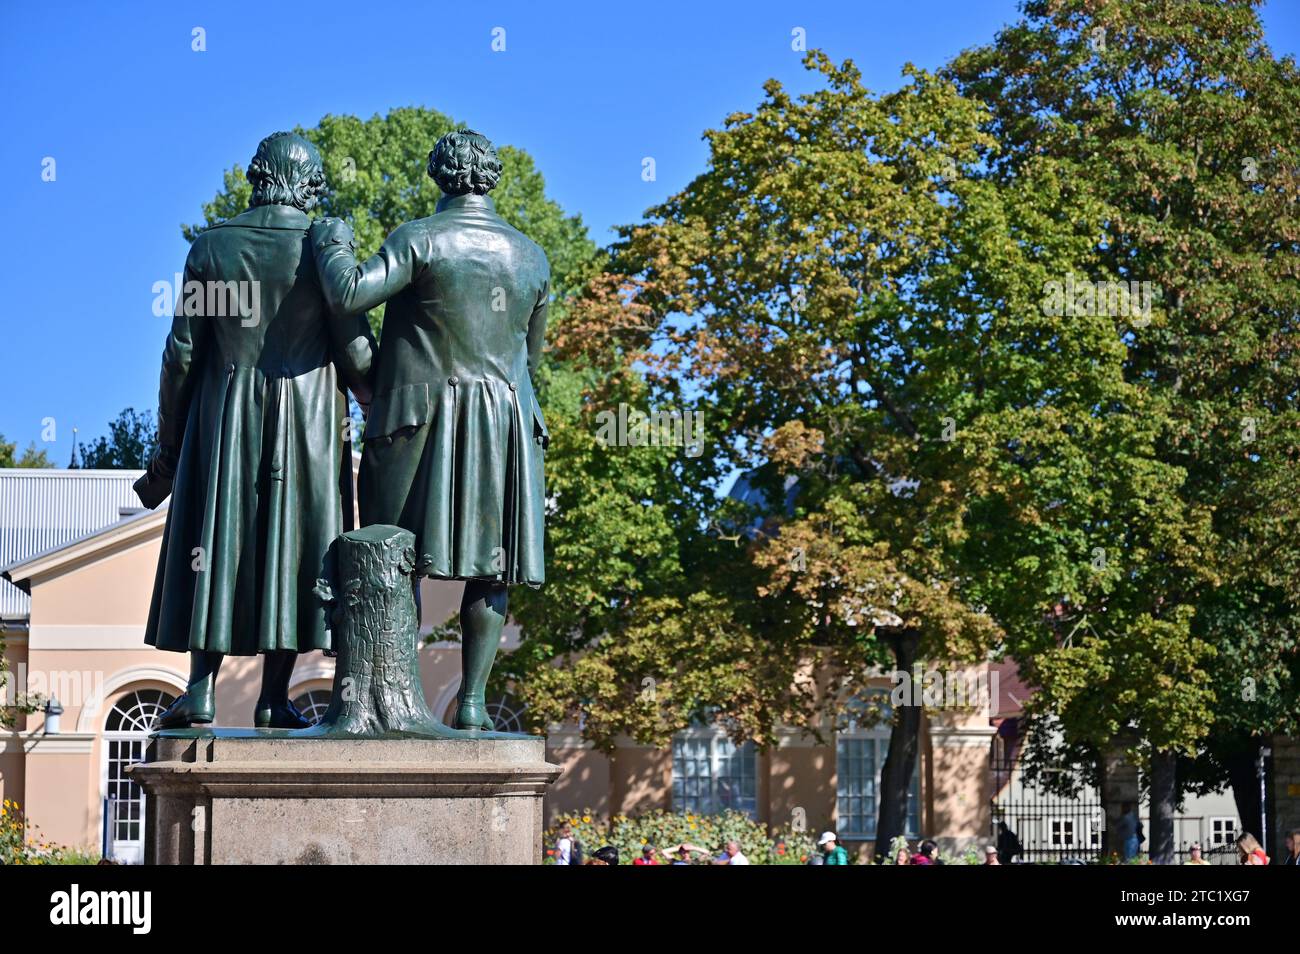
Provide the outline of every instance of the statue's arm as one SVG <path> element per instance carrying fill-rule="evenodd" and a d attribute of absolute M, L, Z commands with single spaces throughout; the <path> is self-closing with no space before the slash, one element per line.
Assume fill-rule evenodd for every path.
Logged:
<path fill-rule="evenodd" d="M 545 340 L 549 294 L 549 274 L 544 281 L 530 319 L 527 333 L 528 365 L 530 376 L 535 380 L 537 371 L 540 366 Z"/>
<path fill-rule="evenodd" d="M 170 495 L 178 462 L 195 381 L 195 370 L 201 368 L 211 331 L 209 321 L 202 315 L 187 315 L 185 289 L 190 281 L 202 281 L 202 269 L 198 266 L 200 242 L 196 242 L 187 258 L 181 293 L 176 303 L 171 329 L 164 345 L 159 390 L 157 447 L 148 463 L 145 474 L 134 483 L 133 489 L 146 508 L 155 509 Z"/>
<path fill-rule="evenodd" d="M 180 450 L 195 380 L 195 371 L 199 368 L 211 334 L 209 319 L 201 314 L 187 316 L 183 293 L 177 300 L 171 328 L 164 345 L 160 377 L 158 415 L 158 470 L 160 476 L 170 477 Z M 192 281 L 203 282 L 202 270 L 199 264 L 200 251 L 197 242 L 187 259 L 184 272 L 185 287 Z"/>
<path fill-rule="evenodd" d="M 377 351 L 377 346 L 365 312 L 354 315 L 331 313 L 327 318 L 329 326 L 335 365 L 343 384 L 352 392 L 359 404 L 366 406 L 370 405 L 373 389 L 373 366 Z"/>
<path fill-rule="evenodd" d="M 323 219 L 313 223 L 310 232 L 320 282 L 327 302 L 336 314 L 353 315 L 367 311 L 388 300 L 413 282 L 417 268 L 416 256 L 408 226 L 401 226 L 389 236 L 378 253 L 363 263 L 357 263 L 352 229 L 339 219 Z"/>

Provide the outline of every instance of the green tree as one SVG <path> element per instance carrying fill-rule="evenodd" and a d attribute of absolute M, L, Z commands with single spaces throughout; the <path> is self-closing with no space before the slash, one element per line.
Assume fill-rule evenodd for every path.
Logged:
<path fill-rule="evenodd" d="M 132 408 L 125 408 L 109 425 L 109 433 L 81 446 L 79 460 L 72 465 L 83 469 L 145 469 L 155 450 L 157 441 L 155 416 L 149 413 L 137 412 Z"/>
<path fill-rule="evenodd" d="M 1214 712 L 1214 732 L 1167 735 L 1156 730 L 1144 743 L 1152 789 L 1153 855 L 1166 859 L 1172 850 L 1172 815 L 1179 787 L 1173 767 L 1190 740 L 1208 738 L 1193 774 L 1199 786 L 1232 779 L 1241 817 L 1258 827 L 1250 764 L 1262 736 L 1296 729 L 1294 611 L 1297 582 L 1297 400 L 1300 366 L 1294 341 L 1299 303 L 1296 190 L 1300 150 L 1294 131 L 1300 112 L 1300 87 L 1293 58 L 1276 59 L 1265 44 L 1254 1 L 1191 5 L 1170 0 L 1095 3 L 1082 0 L 1030 0 L 1021 19 L 990 44 L 958 56 L 950 71 L 965 93 L 987 104 L 1000 151 L 986 157 L 989 180 L 1009 184 L 1049 156 L 1101 210 L 1092 276 L 1153 283 L 1163 299 L 1150 322 L 1125 334 L 1124 378 L 1142 391 L 1159 432 L 1152 446 L 1160 461 L 1184 475 L 1177 494 L 1210 519 L 1209 534 L 1198 551 L 1209 573 L 1168 576 L 1146 622 L 1185 628 L 1207 649 L 1205 668 L 1168 667 L 1164 672 L 1183 680 L 1187 700 Z M 1097 643 L 1097 672 L 1116 672 L 1136 633 Z M 1123 681 L 1104 695 L 1112 704 L 1134 695 L 1129 707 L 1142 705 L 1143 687 Z M 1072 712 L 1087 723 L 1100 710 L 1085 704 Z M 1080 728 L 1066 707 L 1066 734 Z"/>
<path fill-rule="evenodd" d="M 0 468 L 48 468 L 53 466 L 46 451 L 42 449 L 37 449 L 35 442 L 31 442 L 21 455 L 17 455 L 17 447 L 15 442 L 7 442 L 0 433 Z"/>
<path fill-rule="evenodd" d="M 743 564 L 735 544 L 705 533 L 714 498 L 705 475 L 716 473 L 704 454 L 689 458 L 685 447 L 622 444 L 601 425 L 625 410 L 698 410 L 683 401 L 652 391 L 637 364 L 637 351 L 617 348 L 608 335 L 610 324 L 652 320 L 618 281 L 599 275 L 569 302 L 554 329 L 547 412 L 551 438 L 548 460 L 547 586 L 512 598 L 512 611 L 522 625 L 522 645 L 498 666 L 500 678 L 514 680 L 537 725 L 569 720 L 581 722 L 585 737 L 606 751 L 624 734 L 647 744 L 668 745 L 672 734 L 706 712 L 722 710 L 744 737 L 768 737 L 771 719 L 767 710 L 792 704 L 793 673 L 765 679 L 754 676 L 759 636 L 730 612 L 734 601 L 718 596 L 714 588 Z"/>
<path fill-rule="evenodd" d="M 994 621 L 966 599 L 952 547 L 964 536 L 962 502 L 950 477 L 963 458 L 942 437 L 942 418 L 955 410 L 928 376 L 940 373 L 920 355 L 940 308 L 927 316 L 919 290 L 937 261 L 956 213 L 953 189 L 982 139 L 979 106 L 956 95 L 954 86 L 910 67 L 902 90 L 879 98 L 862 87 L 857 69 L 813 53 L 807 63 L 823 80 L 822 88 L 797 100 L 772 80 L 756 112 L 732 114 L 723 129 L 709 132 L 710 166 L 679 195 L 649 212 L 647 223 L 625 229 L 612 268 L 634 277 L 648 316 L 613 315 L 585 339 L 596 348 L 611 339 L 656 370 L 650 379 L 661 394 L 697 392 L 711 419 L 711 447 L 723 471 L 743 469 L 774 504 L 748 516 L 761 524 L 736 536 L 746 543 L 728 562 L 710 603 L 719 626 L 730 616 L 732 633 L 755 632 L 745 674 L 766 673 L 788 683 L 801 672 L 818 674 L 794 705 L 768 706 L 761 714 L 812 727 L 866 693 L 872 668 L 890 658 L 907 679 L 916 658 L 981 659 L 999 637 Z M 885 844 L 902 830 L 907 785 L 916 759 L 920 709 L 899 707 L 884 772 L 878 838 Z M 709 525 L 725 528 L 744 525 L 723 506 L 710 515 Z M 771 723 L 761 726 L 760 740 L 771 737 Z"/>
<path fill-rule="evenodd" d="M 944 79 L 909 67 L 901 90 L 877 97 L 862 87 L 857 69 L 813 52 L 807 62 L 823 79 L 823 88 L 796 100 L 771 81 L 756 112 L 731 115 L 724 129 L 709 132 L 710 164 L 685 190 L 624 231 L 610 270 L 631 276 L 624 306 L 598 312 L 580 336 L 595 355 L 614 351 L 647 370 L 647 383 L 661 395 L 696 393 L 710 415 L 716 473 L 743 468 L 773 502 L 747 532 L 743 566 L 733 557 L 717 585 L 700 573 L 713 625 L 757 635 L 745 674 L 825 673 L 825 682 L 789 705 L 758 710 L 766 716 L 838 714 L 865 686 L 872 667 L 890 658 L 905 680 L 918 660 L 975 660 L 1012 648 L 1031 674 L 1052 690 L 1043 706 L 1095 715 L 1090 737 L 1107 738 L 1134 719 L 1171 747 L 1188 746 L 1207 731 L 1197 672 L 1210 650 L 1186 637 L 1189 615 L 1184 604 L 1166 605 L 1171 583 L 1202 577 L 1207 515 L 1178 496 L 1184 471 L 1158 458 L 1163 409 L 1123 376 L 1127 324 L 1107 314 L 1053 315 L 1043 293 L 1054 277 L 1095 269 L 1102 204 L 1074 187 L 1065 164 L 1043 158 L 1007 184 L 983 174 L 988 157 L 998 152 L 985 108 Z M 919 709 L 899 707 L 883 774 L 877 850 L 902 831 L 907 784 L 916 760 Z M 1145 691 L 1145 707 L 1090 707 L 1084 675 L 1097 669 L 1097 650 L 1119 633 L 1129 654 L 1113 671 Z M 588 659 L 623 684 L 625 661 L 599 644 Z M 701 510 L 713 527 L 742 525 L 722 507 Z M 1080 633 L 1063 635 L 1051 623 L 1057 609 Z M 1148 678 L 1172 666 L 1193 681 Z"/>

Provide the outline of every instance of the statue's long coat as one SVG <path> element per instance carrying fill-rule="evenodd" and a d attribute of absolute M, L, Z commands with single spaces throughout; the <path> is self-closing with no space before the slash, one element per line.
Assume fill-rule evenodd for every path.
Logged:
<path fill-rule="evenodd" d="M 544 581 L 544 449 L 548 436 L 532 380 L 543 346 L 549 290 L 549 264 L 541 248 L 497 215 L 490 197 L 471 195 L 442 198 L 435 215 L 396 228 L 375 256 L 358 265 L 350 231 L 341 222 L 321 223 L 312 234 L 325 297 L 339 313 L 354 314 L 387 302 L 372 403 L 366 422 L 359 485 L 361 522 L 398 525 L 416 534 L 418 569 L 427 576 L 448 579 L 482 579 L 538 585 Z"/>
<path fill-rule="evenodd" d="M 186 314 L 187 295 L 181 295 L 163 356 L 159 403 L 159 444 L 179 455 L 146 633 L 146 643 L 171 651 L 201 650 L 244 656 L 271 650 L 307 651 L 329 647 L 325 610 L 312 591 L 330 542 L 344 529 L 340 487 L 351 461 L 343 461 L 346 403 L 334 362 L 348 385 L 364 397 L 374 345 L 364 318 L 336 319 L 322 297 L 307 236 L 310 221 L 305 213 L 287 206 L 265 204 L 203 232 L 192 245 L 184 270 L 185 283 L 235 282 L 258 283 L 255 314 L 219 316 L 204 292 L 204 315 Z"/>

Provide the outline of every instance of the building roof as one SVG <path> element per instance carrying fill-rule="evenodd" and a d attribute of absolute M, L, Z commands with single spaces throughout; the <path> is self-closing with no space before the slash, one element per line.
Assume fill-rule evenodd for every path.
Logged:
<path fill-rule="evenodd" d="M 143 470 L 85 470 L 0 468 L 0 570 L 65 546 L 138 513 L 143 509 L 131 486 Z M 27 593 L 7 580 L 0 580 L 0 619 L 26 618 L 30 611 L 30 599 Z"/>

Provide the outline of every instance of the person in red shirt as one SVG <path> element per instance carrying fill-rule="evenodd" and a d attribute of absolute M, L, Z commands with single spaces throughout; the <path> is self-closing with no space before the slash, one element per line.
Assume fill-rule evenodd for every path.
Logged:
<path fill-rule="evenodd" d="M 655 854 L 655 849 L 653 845 L 647 844 L 642 847 L 642 856 L 633 860 L 633 866 L 648 865 L 658 865 L 659 863 L 654 856 Z"/>
<path fill-rule="evenodd" d="M 927 839 L 921 843 L 917 854 L 913 855 L 910 859 L 910 865 L 930 865 L 939 863 L 936 858 L 938 845 L 933 841 Z"/>
<path fill-rule="evenodd" d="M 1244 865 L 1262 865 L 1266 867 L 1269 863 L 1269 859 L 1262 847 L 1255 837 L 1249 833 L 1243 833 L 1237 841 L 1240 863 Z"/>

